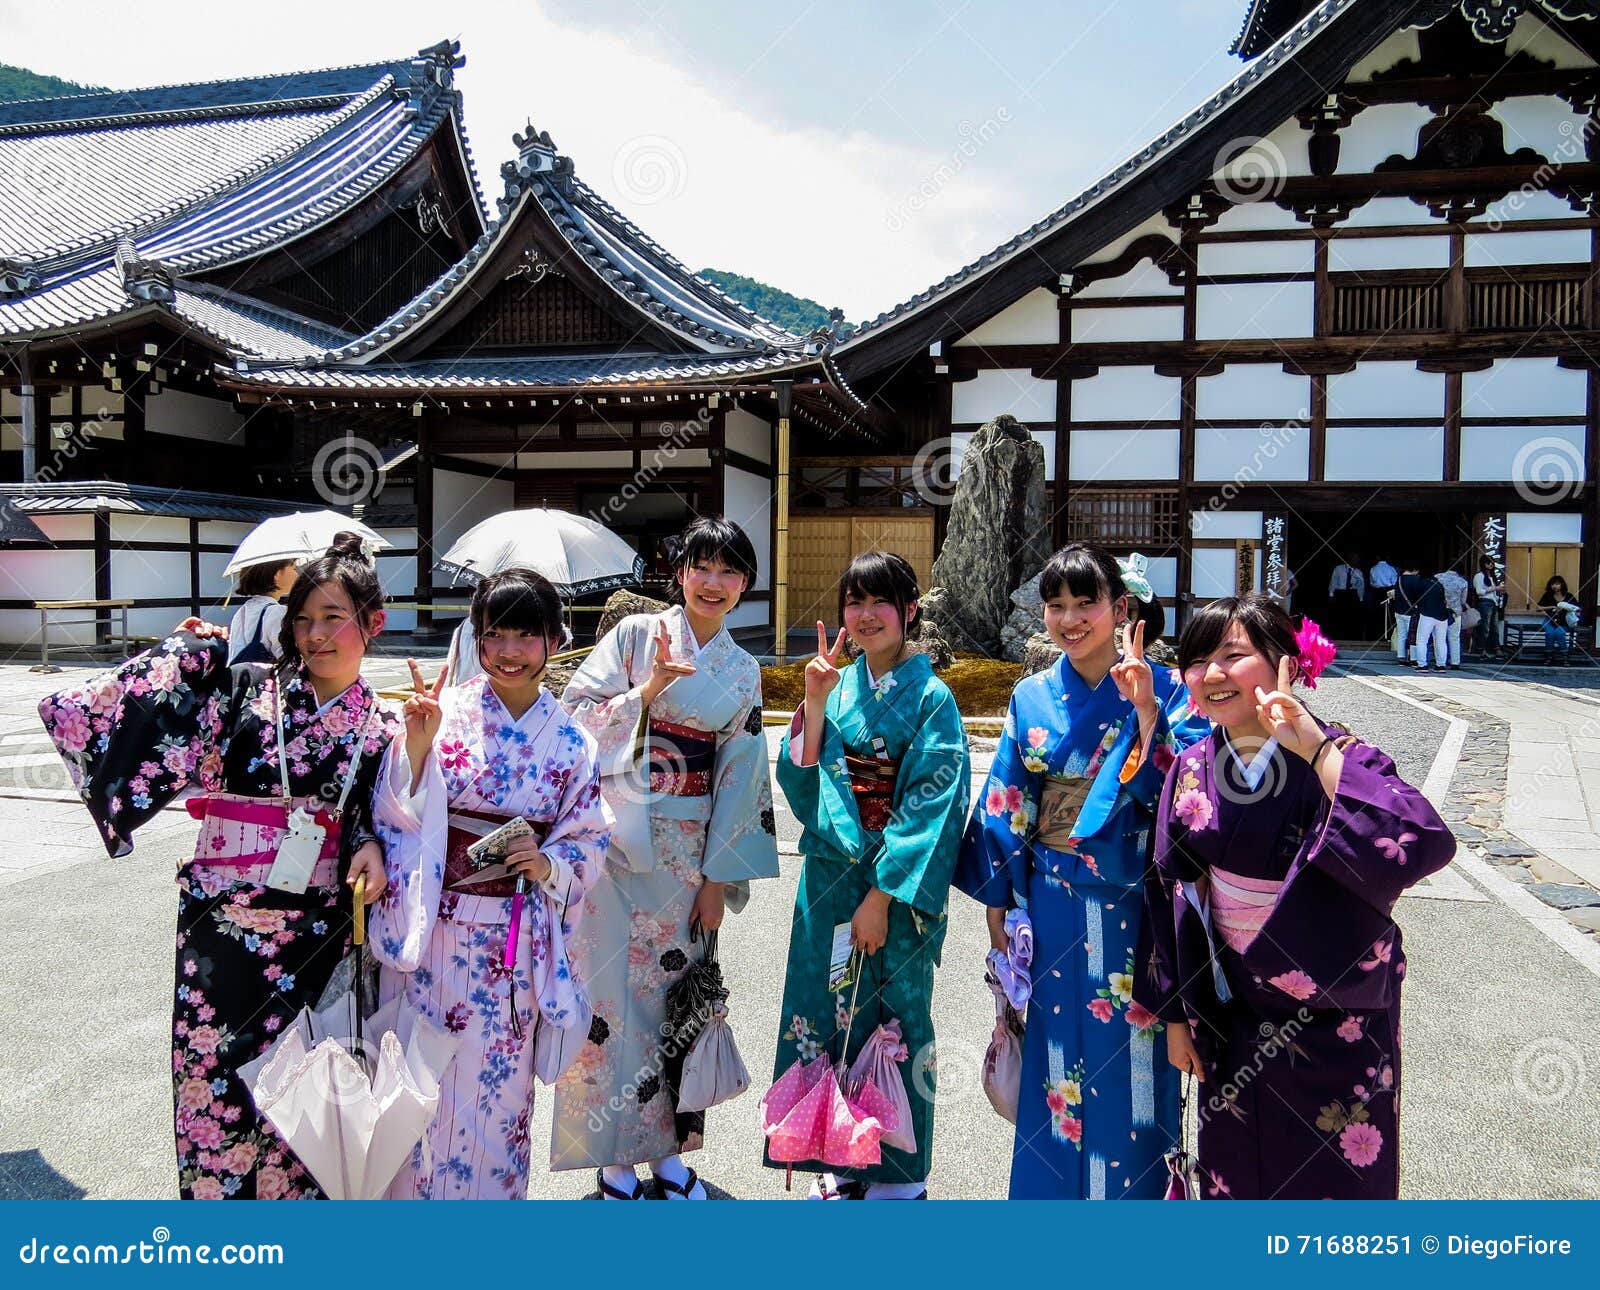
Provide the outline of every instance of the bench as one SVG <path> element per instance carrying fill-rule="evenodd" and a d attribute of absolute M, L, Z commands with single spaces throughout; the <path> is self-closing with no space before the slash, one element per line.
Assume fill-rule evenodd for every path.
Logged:
<path fill-rule="evenodd" d="M 131 599 L 83 599 L 59 601 L 35 601 L 34 606 L 40 614 L 41 660 L 30 671 L 41 673 L 58 673 L 61 669 L 51 664 L 49 658 L 48 628 L 51 622 L 51 615 L 67 611 L 92 609 L 98 611 L 91 616 L 74 618 L 55 618 L 55 625 L 78 625 L 93 624 L 98 628 L 102 619 L 108 612 L 120 614 L 121 632 L 115 635 L 107 634 L 106 642 L 133 643 L 128 628 L 128 610 L 135 602 Z"/>

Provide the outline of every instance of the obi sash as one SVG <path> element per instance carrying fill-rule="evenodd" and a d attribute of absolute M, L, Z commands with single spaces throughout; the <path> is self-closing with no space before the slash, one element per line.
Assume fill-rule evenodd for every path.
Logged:
<path fill-rule="evenodd" d="M 879 832 L 886 828 L 892 815 L 894 794 L 899 764 L 893 759 L 867 758 L 847 753 L 844 758 L 861 825 L 866 831 Z"/>
<path fill-rule="evenodd" d="M 1272 912 L 1283 884 L 1280 880 L 1247 877 L 1212 866 L 1211 870 L 1210 912 L 1216 930 L 1223 942 L 1236 953 L 1243 954 L 1259 933 Z"/>
<path fill-rule="evenodd" d="M 651 793 L 683 797 L 709 796 L 715 763 L 716 737 L 714 733 L 664 721 L 651 716 L 647 725 L 647 766 Z"/>
<path fill-rule="evenodd" d="M 517 876 L 506 873 L 502 865 L 492 864 L 480 870 L 467 854 L 467 848 L 513 818 L 514 814 L 478 810 L 452 809 L 448 812 L 444 888 L 457 894 L 510 899 L 515 893 Z M 542 841 L 548 831 L 548 825 L 530 821 L 535 839 Z M 497 874 L 474 880 L 480 874 Z"/>
<path fill-rule="evenodd" d="M 288 811 L 280 797 L 254 797 L 220 792 L 188 798 L 184 805 L 191 816 L 202 822 L 192 863 L 211 867 L 241 869 L 270 869 L 287 829 Z M 308 885 L 326 887 L 337 886 L 342 822 L 327 803 L 312 797 L 291 798 L 291 807 L 305 807 L 326 830 L 323 845 Z"/>
<path fill-rule="evenodd" d="M 1095 781 L 1089 777 L 1046 774 L 1042 788 L 1036 835 L 1039 844 L 1053 850 L 1072 851 L 1073 829 Z"/>

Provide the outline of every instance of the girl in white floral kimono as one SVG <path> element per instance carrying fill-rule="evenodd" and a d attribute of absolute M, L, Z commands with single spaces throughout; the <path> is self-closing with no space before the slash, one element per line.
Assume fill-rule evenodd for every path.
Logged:
<path fill-rule="evenodd" d="M 391 1186 L 390 1198 L 526 1198 L 534 1077 L 551 1084 L 589 1033 L 590 1011 L 583 983 L 566 950 L 604 861 L 608 829 L 601 803 L 594 741 L 541 684 L 547 656 L 563 639 L 560 604 L 552 585 L 533 571 L 512 568 L 482 581 L 470 607 L 482 671 L 466 684 L 446 689 L 448 667 L 430 690 L 412 662 L 415 695 L 406 702 L 406 740 L 391 747 L 373 806 L 392 882 L 373 919 L 371 944 L 382 965 L 379 996 L 386 1001 L 397 995 L 460 1038 L 457 1054 L 441 1080 L 441 1103 L 433 1127 Z M 510 844 L 504 863 L 476 869 L 466 848 L 516 817 L 533 830 Z"/>
<path fill-rule="evenodd" d="M 587 1043 L 558 1085 L 553 1150 L 554 1168 L 601 1167 L 600 1192 L 606 1199 L 640 1199 L 646 1195 L 633 1166 L 649 1160 L 660 1198 L 705 1199 L 705 1189 L 678 1153 L 702 1145 L 703 1113 L 678 1113 L 661 1036 L 669 989 L 701 952 L 691 944 L 691 925 L 710 932 L 722 922 L 725 901 L 742 906 L 748 879 L 777 876 L 778 862 L 757 662 L 733 642 L 723 623 L 756 573 L 755 551 L 743 530 L 723 519 L 702 518 L 687 527 L 673 556 L 682 601 L 663 615 L 630 615 L 601 641 L 571 680 L 562 701 L 599 741 L 603 795 L 616 820 L 604 878 L 589 888 L 574 953 L 588 982 L 594 1014 Z"/>

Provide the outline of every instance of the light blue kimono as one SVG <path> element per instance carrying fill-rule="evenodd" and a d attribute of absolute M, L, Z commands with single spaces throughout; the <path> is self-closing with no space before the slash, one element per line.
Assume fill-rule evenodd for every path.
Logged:
<path fill-rule="evenodd" d="M 1174 670 L 1152 669 L 1159 712 L 1152 748 L 1124 783 L 1124 767 L 1138 755 L 1139 719 L 1108 674 L 1092 691 L 1064 656 L 1053 668 L 1023 679 L 1014 690 L 987 784 L 967 829 L 955 885 L 989 906 L 1027 909 L 1036 940 L 1010 1188 L 1012 1198 L 1160 1198 L 1167 1182 L 1162 1159 L 1179 1131 L 1178 1074 L 1167 1061 L 1161 1023 L 1132 1001 L 1133 980 L 1150 955 L 1143 925 L 1143 893 L 1158 795 L 1176 751 L 1205 736 L 1210 725 L 1190 712 L 1188 693 Z M 1088 791 L 1080 807 L 1060 812 L 1072 795 L 1045 794 L 1047 776 Z"/>

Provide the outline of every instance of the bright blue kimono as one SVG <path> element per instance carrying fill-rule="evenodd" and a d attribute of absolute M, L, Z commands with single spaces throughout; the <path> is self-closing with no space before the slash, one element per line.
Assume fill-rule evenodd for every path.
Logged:
<path fill-rule="evenodd" d="M 787 735 L 777 762 L 777 779 L 804 830 L 799 844 L 804 860 L 792 925 L 774 1078 L 797 1059 L 838 1058 L 848 1031 L 848 1058 L 853 1061 L 877 1025 L 898 1021 L 906 1055 L 899 1068 L 910 1107 L 916 1152 L 884 1146 L 881 1164 L 849 1170 L 856 1180 L 904 1183 L 926 1181 L 931 1153 L 936 1066 L 931 1004 L 933 977 L 946 931 L 948 895 L 971 793 L 970 757 L 959 711 L 950 690 L 934 675 L 927 656 L 915 653 L 872 684 L 864 657 L 845 670 L 826 706 L 826 726 L 817 764 L 807 767 L 795 765 Z M 886 944 L 862 965 L 859 988 L 846 994 L 829 992 L 828 971 L 834 927 L 848 922 L 873 886 L 891 896 Z M 880 755 L 898 765 L 891 810 L 881 829 L 865 827 L 845 755 L 869 758 Z M 832 1168 L 832 1162 L 816 1161 L 812 1168 Z"/>
<path fill-rule="evenodd" d="M 1035 945 L 1010 1189 L 1012 1198 L 1160 1198 L 1168 1181 L 1162 1159 L 1179 1135 L 1179 1077 L 1167 1060 L 1162 1022 L 1132 1000 L 1134 977 L 1150 954 L 1143 890 L 1159 793 L 1176 751 L 1206 736 L 1210 724 L 1190 712 L 1188 693 L 1175 670 L 1152 668 L 1159 714 L 1151 751 L 1123 782 L 1130 755 L 1138 759 L 1139 719 L 1108 674 L 1092 691 L 1064 656 L 1053 668 L 1023 679 L 1015 688 L 987 784 L 967 828 L 954 884 L 989 906 L 1027 909 L 1033 925 Z M 1076 814 L 1040 820 L 1047 776 L 1088 791 Z M 1052 803 L 1073 800 L 1051 793 Z"/>

